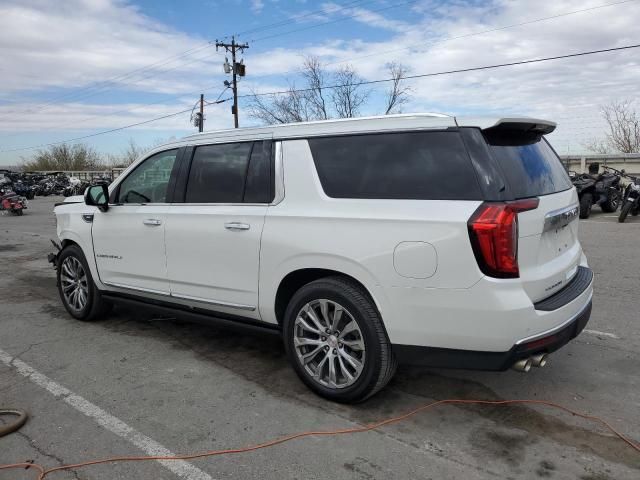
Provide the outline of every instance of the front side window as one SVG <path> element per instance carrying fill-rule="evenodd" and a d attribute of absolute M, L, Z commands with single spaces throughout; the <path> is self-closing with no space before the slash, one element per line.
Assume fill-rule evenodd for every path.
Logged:
<path fill-rule="evenodd" d="M 158 153 L 146 159 L 132 172 L 122 181 L 119 188 L 118 203 L 167 203 L 167 198 L 169 180 L 175 163 L 178 149 Z"/>

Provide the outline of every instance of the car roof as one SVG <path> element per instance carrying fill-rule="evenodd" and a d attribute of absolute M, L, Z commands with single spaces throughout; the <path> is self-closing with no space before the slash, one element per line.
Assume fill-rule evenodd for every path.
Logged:
<path fill-rule="evenodd" d="M 212 131 L 190 135 L 166 144 L 159 145 L 147 151 L 137 159 L 122 174 L 126 173 L 137 165 L 139 161 L 156 153 L 183 146 L 273 139 L 275 140 L 351 134 L 377 133 L 387 131 L 396 131 L 442 129 L 460 127 L 476 127 L 481 129 L 511 127 L 520 130 L 533 130 L 542 134 L 547 134 L 555 130 L 556 124 L 550 121 L 523 116 L 506 117 L 494 116 L 465 116 L 457 117 L 441 113 L 426 112 L 418 113 L 398 114 L 304 122 Z"/>
<path fill-rule="evenodd" d="M 190 135 L 170 143 L 156 147 L 152 151 L 158 151 L 171 147 L 212 143 L 220 143 L 247 140 L 304 138 L 315 136 L 324 136 L 365 133 L 399 130 L 439 129 L 462 126 L 468 127 L 487 128 L 512 125 L 527 126 L 538 129 L 545 134 L 549 133 L 555 129 L 556 124 L 550 121 L 530 117 L 466 116 L 457 117 L 440 113 L 410 113 L 378 116 L 327 120 L 304 122 L 212 131 Z"/>

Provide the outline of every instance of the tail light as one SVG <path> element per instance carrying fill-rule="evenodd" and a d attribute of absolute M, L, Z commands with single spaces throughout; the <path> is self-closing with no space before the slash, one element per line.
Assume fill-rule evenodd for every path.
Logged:
<path fill-rule="evenodd" d="M 518 213 L 538 208 L 539 198 L 533 198 L 507 202 L 485 202 L 476 210 L 468 222 L 469 233 L 475 257 L 482 272 L 489 276 L 499 278 L 519 278 L 519 272 L 517 256 L 518 248 Z"/>

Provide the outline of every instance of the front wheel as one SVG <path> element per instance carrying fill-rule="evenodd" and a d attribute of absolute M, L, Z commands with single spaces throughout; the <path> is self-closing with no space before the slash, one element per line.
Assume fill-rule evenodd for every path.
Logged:
<path fill-rule="evenodd" d="M 633 206 L 633 202 L 627 201 L 626 201 L 622 207 L 621 210 L 620 214 L 618 219 L 619 223 L 624 223 L 628 214 Z"/>
<path fill-rule="evenodd" d="M 76 245 L 72 245 L 63 249 L 58 258 L 57 281 L 59 294 L 63 304 L 70 315 L 79 320 L 90 321 L 101 318 L 110 311 L 111 304 L 104 300 L 94 283 L 85 257 L 81 249 Z"/>
<path fill-rule="evenodd" d="M 330 400 L 347 403 L 360 402 L 375 394 L 387 384 L 395 372 L 397 364 L 379 313 L 367 292 L 358 284 L 346 278 L 336 276 L 320 279 L 303 286 L 290 301 L 285 314 L 283 329 L 287 355 L 297 374 L 308 387 L 318 394 Z"/>
<path fill-rule="evenodd" d="M 584 219 L 589 218 L 591 211 L 593 199 L 592 201 L 592 194 L 588 193 L 584 193 L 580 199 L 580 207 L 579 218 Z"/>

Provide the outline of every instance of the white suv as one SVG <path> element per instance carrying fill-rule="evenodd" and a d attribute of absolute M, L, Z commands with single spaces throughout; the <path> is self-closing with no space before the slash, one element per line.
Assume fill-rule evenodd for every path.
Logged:
<path fill-rule="evenodd" d="M 542 136 L 556 128 L 551 122 L 527 118 L 469 119 L 433 114 L 415 114 L 294 124 L 197 134 L 159 147 L 134 163 L 109 187 L 97 185 L 55 208 L 61 251 L 50 257 L 57 267 L 60 297 L 71 316 L 90 321 L 106 313 L 112 302 L 121 299 L 173 309 L 212 319 L 228 319 L 280 330 L 291 362 L 301 379 L 316 392 L 335 401 L 356 402 L 375 394 L 391 379 L 398 361 L 441 367 L 503 370 L 512 367 L 522 370 L 545 364 L 545 357 L 581 332 L 590 316 L 593 278 L 578 240 L 578 197 L 557 155 Z"/>

